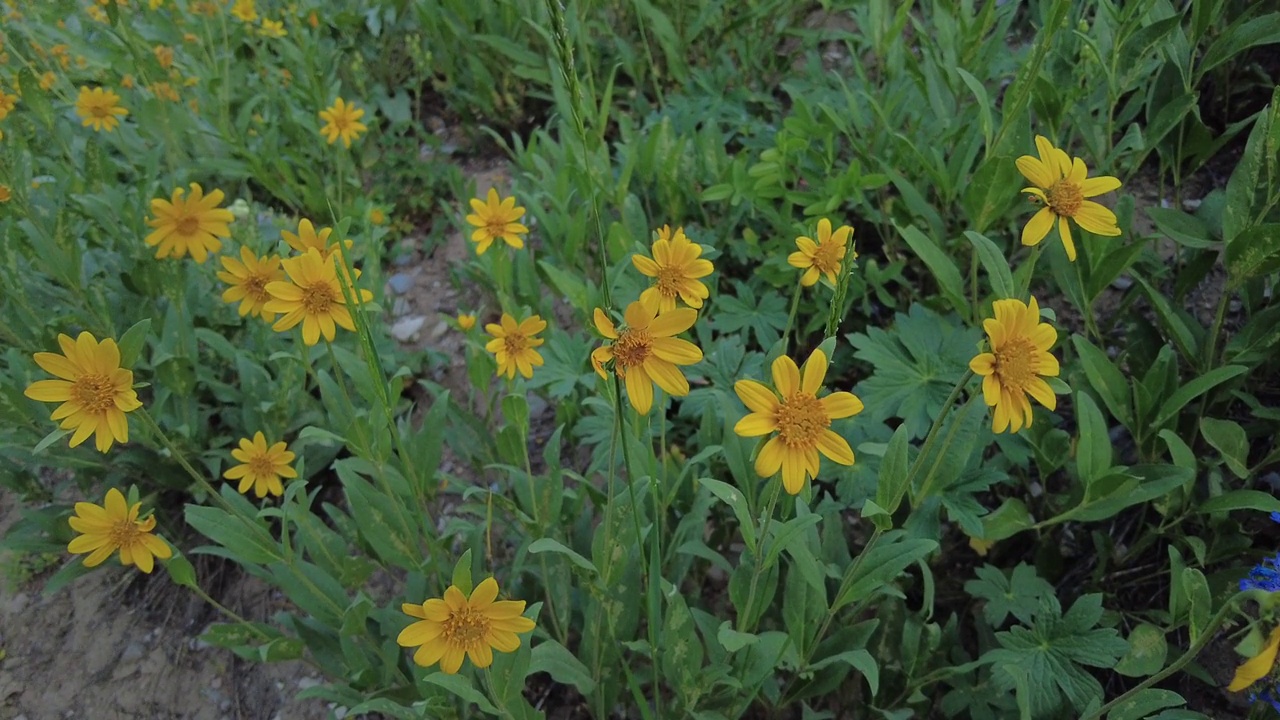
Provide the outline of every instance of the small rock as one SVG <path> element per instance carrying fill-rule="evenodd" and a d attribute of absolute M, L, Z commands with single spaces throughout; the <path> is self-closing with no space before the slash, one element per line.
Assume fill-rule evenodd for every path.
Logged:
<path fill-rule="evenodd" d="M 1192 199 L 1184 199 L 1182 203 L 1184 208 L 1189 211 L 1193 211 L 1199 208 L 1202 203 L 1202 199 Z"/>
<path fill-rule="evenodd" d="M 404 297 L 399 297 L 394 300 L 392 311 L 393 316 L 398 317 L 408 314 L 410 307 L 408 299 Z"/>
<path fill-rule="evenodd" d="M 322 680 L 316 677 L 305 677 L 299 679 L 297 682 L 297 686 L 300 690 L 304 690 L 321 685 L 323 684 Z"/>
<path fill-rule="evenodd" d="M 1127 291 L 1135 282 L 1128 276 L 1122 275 L 1118 277 L 1111 283 L 1111 287 L 1120 291 Z"/>
<path fill-rule="evenodd" d="M 128 662 L 140 659 L 144 653 L 144 649 L 141 643 L 134 642 L 127 645 L 120 657 L 120 662 Z"/>
<path fill-rule="evenodd" d="M 1228 305 L 1228 309 L 1231 313 L 1235 313 L 1240 311 L 1242 307 L 1242 302 L 1236 299 L 1232 299 Z"/>
<path fill-rule="evenodd" d="M 409 291 L 413 284 L 413 278 L 404 273 L 396 273 L 388 279 L 387 284 L 396 294 L 403 294 Z"/>
<path fill-rule="evenodd" d="M 425 316 L 417 315 L 402 318 L 394 323 L 391 329 L 392 335 L 398 340 L 402 342 L 407 342 L 413 339 L 419 332 L 426 321 Z"/>
<path fill-rule="evenodd" d="M 435 340 L 441 338 L 449 329 L 449 324 L 445 321 L 441 321 L 434 326 L 430 334 L 431 339 Z"/>

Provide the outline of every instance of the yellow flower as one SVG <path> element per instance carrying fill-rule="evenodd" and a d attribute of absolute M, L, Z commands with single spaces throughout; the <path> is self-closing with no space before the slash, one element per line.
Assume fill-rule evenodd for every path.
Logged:
<path fill-rule="evenodd" d="M 983 377 L 983 395 L 986 405 L 994 407 L 992 427 L 994 432 L 1017 431 L 1032 424 L 1032 409 L 1027 396 L 1031 396 L 1051 411 L 1056 408 L 1056 395 L 1042 377 L 1056 377 L 1059 373 L 1059 361 L 1047 351 L 1056 343 L 1056 330 L 1049 324 L 1040 322 L 1040 312 L 1036 299 L 1032 296 L 1029 306 L 1018 299 L 997 300 L 994 304 L 994 318 L 985 319 L 983 325 L 990 339 L 992 351 L 975 356 L 970 363 L 970 370 Z"/>
<path fill-rule="evenodd" d="M 309 25 L 313 28 L 317 28 L 319 24 L 318 14 L 313 9 L 308 16 L 307 20 Z"/>
<path fill-rule="evenodd" d="M 807 287 L 816 284 L 820 276 L 824 276 L 832 285 L 836 283 L 853 229 L 846 224 L 833 231 L 829 220 L 824 218 L 819 221 L 817 242 L 806 236 L 797 237 L 796 242 L 798 250 L 788 255 L 788 265 L 805 270 L 801 277 L 801 284 Z"/>
<path fill-rule="evenodd" d="M 680 308 L 664 312 L 655 307 L 637 301 L 630 304 L 624 312 L 625 327 L 619 331 L 601 308 L 595 309 L 594 322 L 600 334 L 614 342 L 593 350 L 591 359 L 596 372 L 602 377 L 607 377 L 604 365 L 613 360 L 615 373 L 625 381 L 629 403 L 641 414 L 648 414 L 652 406 L 654 383 L 671 396 L 686 396 L 689 391 L 688 381 L 677 366 L 694 364 L 702 360 L 702 351 L 691 342 L 673 337 L 691 328 L 697 317 L 697 311 L 690 308 Z"/>
<path fill-rule="evenodd" d="M 108 338 L 99 342 L 91 333 L 83 332 L 75 340 L 62 333 L 57 338 L 63 354 L 36 352 L 32 358 L 41 368 L 60 379 L 35 381 L 24 392 L 25 396 L 38 401 L 63 403 L 51 413 L 51 420 L 60 421 L 60 429 L 75 431 L 70 440 L 70 447 L 77 447 L 91 435 L 95 435 L 95 446 L 102 453 L 108 452 L 114 442 L 128 443 L 128 424 L 125 414 L 141 407 L 133 387 L 133 372 L 120 366 L 120 352 L 115 340 Z"/>
<path fill-rule="evenodd" d="M 155 10 L 163 6 L 165 0 L 149 0 L 149 10 Z"/>
<path fill-rule="evenodd" d="M 532 631 L 536 625 L 533 620 L 523 617 L 526 601 L 496 601 L 499 590 L 497 582 L 491 577 L 481 582 L 467 598 L 458 587 L 450 585 L 442 599 L 432 598 L 421 604 L 402 603 L 402 612 L 417 619 L 398 634 L 397 643 L 403 647 L 418 647 L 412 658 L 416 664 L 426 668 L 438 662 L 445 674 L 457 674 L 466 655 L 477 668 L 488 668 L 492 663 L 493 651 L 514 652 L 519 649 L 520 639 L 517 634 Z"/>
<path fill-rule="evenodd" d="M 1044 137 L 1037 135 L 1035 141 L 1039 154 L 1038 158 L 1028 155 L 1017 158 L 1016 167 L 1035 186 L 1022 189 L 1045 205 L 1028 221 L 1021 234 L 1022 245 L 1033 246 L 1041 242 L 1051 229 L 1056 218 L 1060 236 L 1070 262 L 1076 260 L 1076 250 L 1071 235 L 1068 219 L 1072 219 L 1084 229 L 1098 235 L 1113 237 L 1121 234 L 1116 217 L 1112 211 L 1098 203 L 1084 199 L 1104 194 L 1120 187 L 1122 182 L 1111 176 L 1088 177 L 1087 167 L 1080 158 L 1072 158 Z"/>
<path fill-rule="evenodd" d="M 134 77 L 130 74 L 125 74 L 121 80 L 121 84 L 124 88 L 128 89 L 132 89 L 135 85 L 135 81 Z"/>
<path fill-rule="evenodd" d="M 273 38 L 281 38 L 287 36 L 288 32 L 284 29 L 282 21 L 274 21 L 263 17 L 259 32 L 261 36 Z"/>
<path fill-rule="evenodd" d="M 259 316 L 268 321 L 274 320 L 275 314 L 266 310 L 264 306 L 272 297 L 266 290 L 268 283 L 285 280 L 285 276 L 279 256 L 274 256 L 258 258 L 248 247 L 242 247 L 240 251 L 241 261 L 228 256 L 221 256 L 220 260 L 225 270 L 217 272 L 217 277 L 231 286 L 222 295 L 223 301 L 229 303 L 240 302 L 238 314 L 242 317 L 252 314 Z"/>
<path fill-rule="evenodd" d="M 224 193 L 216 188 L 206 196 L 198 183 L 190 183 L 190 197 L 183 198 L 185 191 L 181 188 L 174 189 L 170 201 L 159 198 L 151 200 L 151 212 L 156 217 L 147 219 L 147 224 L 154 229 L 143 241 L 149 246 L 159 245 L 155 258 L 162 259 L 172 255 L 175 259 L 181 259 L 189 253 L 197 263 L 204 263 L 209 253 L 217 253 L 221 248 L 220 238 L 230 237 L 228 224 L 235 218 L 229 210 L 218 207 L 224 198 Z"/>
<path fill-rule="evenodd" d="M 172 66 L 174 58 L 174 50 L 170 47 L 163 45 L 157 45 L 152 49 L 159 63 L 163 69 L 168 69 Z"/>
<path fill-rule="evenodd" d="M 465 332 L 471 330 L 476 325 L 477 319 L 475 315 L 471 314 L 459 314 L 456 319 L 460 328 Z"/>
<path fill-rule="evenodd" d="M 350 147 L 351 141 L 367 130 L 367 126 L 358 120 L 364 115 L 364 110 L 357 108 L 354 104 L 346 103 L 340 96 L 330 108 L 325 109 L 319 113 L 320 118 L 326 122 L 320 131 L 330 145 L 341 138 L 345 147 Z"/>
<path fill-rule="evenodd" d="M 18 99 L 17 95 L 7 94 L 0 89 L 0 120 L 3 120 L 14 108 Z"/>
<path fill-rule="evenodd" d="M 371 208 L 369 212 L 369 218 L 371 223 L 376 226 L 380 226 L 386 224 L 386 213 L 382 208 L 374 206 L 376 207 Z"/>
<path fill-rule="evenodd" d="M 40 89 L 46 91 L 52 88 L 56 81 L 57 77 L 53 71 L 46 71 L 39 77 L 39 85 Z"/>
<path fill-rule="evenodd" d="M 255 433 L 253 439 L 243 438 L 239 441 L 239 447 L 231 450 L 231 455 L 243 464 L 234 466 L 226 470 L 223 477 L 228 480 L 240 480 L 238 492 L 245 495 L 252 487 L 257 498 L 264 498 L 268 492 L 277 498 L 283 494 L 282 478 L 297 478 L 297 472 L 290 465 L 295 459 L 295 453 L 288 450 L 285 441 L 278 442 L 268 447 L 264 434 L 260 431 Z"/>
<path fill-rule="evenodd" d="M 266 311 L 284 314 L 273 325 L 274 331 L 290 330 L 301 322 L 304 344 L 315 345 L 322 334 L 328 342 L 336 337 L 336 325 L 353 332 L 355 327 L 340 284 L 336 265 L 338 258 L 327 258 L 314 248 L 309 248 L 305 254 L 281 261 L 289 281 L 268 282 L 266 288 L 273 298 L 264 305 Z M 344 277 L 347 286 L 355 295 L 357 302 L 370 302 L 374 295 L 368 290 L 355 290 L 350 279 Z"/>
<path fill-rule="evenodd" d="M 495 240 L 501 239 L 512 248 L 519 249 L 523 247 L 523 241 L 520 235 L 529 233 L 529 229 L 524 225 L 517 222 L 525 213 L 524 207 L 515 207 L 515 196 L 500 200 L 500 196 L 495 188 L 489 188 L 486 203 L 475 197 L 469 201 L 474 213 L 466 216 L 466 222 L 478 228 L 472 233 L 471 240 L 478 243 L 476 250 L 478 255 L 484 254 Z"/>
<path fill-rule="evenodd" d="M 325 227 L 317 230 L 309 219 L 304 218 L 299 221 L 297 234 L 286 230 L 281 231 L 282 237 L 290 247 L 299 253 L 305 254 L 309 249 L 315 249 L 321 252 L 323 259 L 327 260 L 338 247 L 337 243 L 330 244 L 328 240 L 332 232 L 332 228 Z M 342 244 L 348 251 L 353 245 L 353 240 L 347 239 Z"/>
<path fill-rule="evenodd" d="M 153 571 L 155 558 L 166 559 L 172 557 L 172 550 L 165 541 L 152 533 L 156 524 L 155 515 L 150 515 L 144 520 L 138 520 L 141 502 L 129 507 L 120 490 L 113 488 L 107 491 L 103 506 L 88 502 L 76 502 L 75 515 L 68 520 L 71 528 L 81 534 L 68 543 L 68 552 L 75 554 L 90 553 L 83 562 L 86 567 L 96 567 L 118 550 L 122 566 L 134 565 L 145 574 Z"/>
<path fill-rule="evenodd" d="M 150 85 L 148 88 L 157 99 L 170 102 L 180 102 L 180 97 L 177 91 L 167 82 L 158 82 Z"/>
<path fill-rule="evenodd" d="M 255 0 L 234 0 L 231 12 L 234 16 L 244 22 L 249 23 L 256 21 L 258 18 Z"/>
<path fill-rule="evenodd" d="M 850 392 L 837 392 L 818 398 L 829 366 L 824 352 L 814 349 L 802 370 L 787 356 L 778 357 L 771 367 L 774 390 L 757 381 L 741 379 L 734 384 L 735 392 L 751 412 L 737 422 L 733 431 L 741 437 L 757 437 L 777 432 L 761 449 L 754 465 L 758 476 L 768 478 L 781 471 L 784 489 L 793 496 L 801 491 L 807 478 L 817 476 L 820 465 L 820 454 L 842 465 L 853 465 L 855 457 L 849 443 L 841 436 L 830 429 L 831 421 L 856 415 L 863 410 L 863 402 Z"/>
<path fill-rule="evenodd" d="M 685 235 L 682 228 L 677 228 L 673 236 L 668 225 L 658 230 L 659 237 L 651 246 L 652 258 L 638 254 L 632 255 L 633 265 L 644 275 L 655 279 L 653 285 L 641 294 L 640 301 L 649 304 L 656 304 L 663 311 L 675 309 L 677 296 L 692 308 L 701 308 L 705 299 L 709 297 L 709 289 L 697 279 L 710 275 L 715 269 L 711 261 L 699 257 L 702 252 L 701 246 L 690 241 Z"/>
<path fill-rule="evenodd" d="M 517 370 L 525 379 L 532 378 L 533 367 L 544 365 L 543 357 L 534 349 L 544 344 L 544 340 L 534 337 L 547 328 L 547 323 L 536 314 L 518 324 L 512 315 L 503 313 L 500 324 L 490 323 L 485 326 L 486 331 L 494 338 L 485 345 L 486 350 L 495 354 L 498 376 L 505 375 L 512 380 Z"/>
<path fill-rule="evenodd" d="M 12 195 L 11 190 L 9 186 L 4 184 L 0 184 L 0 203 L 6 203 L 10 201 Z"/>
<path fill-rule="evenodd" d="M 1280 626 L 1277 626 L 1271 633 L 1266 644 L 1258 654 L 1237 668 L 1232 681 L 1226 690 L 1230 692 L 1240 692 L 1270 674 L 1275 664 L 1278 649 L 1280 649 Z"/>
<path fill-rule="evenodd" d="M 119 118 L 128 115 L 128 111 L 119 105 L 120 97 L 115 93 L 100 87 L 90 88 L 82 86 L 79 91 L 79 95 L 75 105 L 76 112 L 83 120 L 82 125 L 86 127 L 92 126 L 96 132 L 104 130 L 111 133 L 119 124 Z"/>

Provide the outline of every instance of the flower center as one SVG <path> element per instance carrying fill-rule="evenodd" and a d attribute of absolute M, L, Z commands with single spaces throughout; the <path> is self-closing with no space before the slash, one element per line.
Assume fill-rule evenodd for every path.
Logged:
<path fill-rule="evenodd" d="M 470 608 L 450 613 L 449 618 L 442 623 L 442 636 L 447 643 L 455 647 L 466 648 L 474 647 L 482 643 L 490 629 L 490 621 L 487 616 Z"/>
<path fill-rule="evenodd" d="M 1049 207 L 1057 216 L 1073 217 L 1078 210 L 1083 200 L 1083 194 L 1080 186 L 1065 179 L 1061 179 L 1049 188 L 1046 194 Z"/>
<path fill-rule="evenodd" d="M 103 119 L 110 115 L 109 109 L 106 105 L 100 104 L 90 105 L 89 110 L 90 114 L 95 118 Z"/>
<path fill-rule="evenodd" d="M 1008 340 L 995 355 L 995 373 L 1003 386 L 1015 391 L 1023 391 L 1036 376 L 1035 347 L 1029 338 L 1017 337 Z"/>
<path fill-rule="evenodd" d="M 243 286 L 247 294 L 256 301 L 270 299 L 269 293 L 266 292 L 265 287 L 269 280 L 269 278 L 263 275 L 256 274 L 250 276 L 244 281 Z"/>
<path fill-rule="evenodd" d="M 141 534 L 139 530 L 136 522 L 130 521 L 127 517 L 120 520 L 113 525 L 109 532 L 111 543 L 117 547 L 127 547 L 132 545 Z"/>
<path fill-rule="evenodd" d="M 820 243 L 812 256 L 812 265 L 824 274 L 835 274 L 839 272 L 844 252 L 844 246 L 834 242 Z"/>
<path fill-rule="evenodd" d="M 177 233 L 184 236 L 192 236 L 199 230 L 200 226 L 199 218 L 193 215 L 184 215 L 176 224 Z"/>
<path fill-rule="evenodd" d="M 776 421 L 779 431 L 779 437 L 788 448 L 809 448 L 816 447 L 817 441 L 823 430 L 830 426 L 831 421 L 821 403 L 812 393 L 797 392 L 783 400 L 776 411 Z"/>
<path fill-rule="evenodd" d="M 343 114 L 335 114 L 333 121 L 334 126 L 341 132 L 350 129 L 351 121 L 347 115 Z"/>
<path fill-rule="evenodd" d="M 271 460 L 267 455 L 259 455 L 251 458 L 248 463 L 251 472 L 255 477 L 262 478 L 269 477 L 275 474 L 275 470 L 274 465 Z"/>
<path fill-rule="evenodd" d="M 513 357 L 525 351 L 528 347 L 528 338 L 521 334 L 515 334 L 506 335 L 503 339 L 506 352 Z"/>
<path fill-rule="evenodd" d="M 303 289 L 303 296 L 301 301 L 307 313 L 311 315 L 321 315 L 329 313 L 331 306 L 335 303 L 334 289 L 325 284 L 316 284 Z"/>
<path fill-rule="evenodd" d="M 488 221 L 486 225 L 486 231 L 493 237 L 497 238 L 505 234 L 506 230 L 506 223 L 500 219 L 495 218 Z"/>
<path fill-rule="evenodd" d="M 666 297 L 673 298 L 678 295 L 680 286 L 685 278 L 684 272 L 680 268 L 669 266 L 659 267 L 658 274 L 656 280 L 656 286 L 660 294 Z"/>
<path fill-rule="evenodd" d="M 620 370 L 641 365 L 652 352 L 653 339 L 648 330 L 632 329 L 623 331 L 612 347 L 614 357 Z"/>
<path fill-rule="evenodd" d="M 71 394 L 73 401 L 82 408 L 87 414 L 96 415 L 102 414 L 108 409 L 114 406 L 115 389 L 109 378 L 105 375 L 99 374 L 86 374 L 77 378 L 72 385 Z"/>

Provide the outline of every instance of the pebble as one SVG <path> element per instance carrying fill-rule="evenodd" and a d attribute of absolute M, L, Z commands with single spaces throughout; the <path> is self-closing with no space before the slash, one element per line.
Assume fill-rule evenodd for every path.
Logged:
<path fill-rule="evenodd" d="M 410 265 L 414 260 L 413 256 L 409 254 L 401 254 L 394 257 L 393 264 L 398 267 L 404 267 Z"/>
<path fill-rule="evenodd" d="M 413 339 L 419 332 L 426 321 L 425 316 L 418 315 L 414 316 L 405 317 L 397 321 L 392 325 L 391 332 L 396 339 L 402 342 L 407 342 Z"/>
<path fill-rule="evenodd" d="M 1182 203 L 1184 208 L 1189 211 L 1193 211 L 1199 208 L 1202 203 L 1202 199 L 1184 199 Z"/>
<path fill-rule="evenodd" d="M 394 300 L 392 311 L 393 316 L 398 317 L 408 314 L 410 307 L 408 299 L 403 297 L 399 297 Z"/>
<path fill-rule="evenodd" d="M 128 662 L 140 659 L 144 653 L 144 649 L 141 643 L 134 642 L 127 645 L 120 657 L 120 662 Z"/>
<path fill-rule="evenodd" d="M 1117 290 L 1122 291 L 1128 290 L 1135 282 L 1130 277 L 1122 275 L 1118 277 L 1111 283 L 1111 287 Z"/>
<path fill-rule="evenodd" d="M 450 328 L 447 321 L 439 321 L 433 328 L 430 334 L 432 340 L 438 339 L 444 335 Z"/>
<path fill-rule="evenodd" d="M 409 291 L 413 285 L 413 281 L 412 277 L 404 273 L 396 273 L 389 278 L 387 282 L 392 291 L 398 294 L 403 294 Z"/>

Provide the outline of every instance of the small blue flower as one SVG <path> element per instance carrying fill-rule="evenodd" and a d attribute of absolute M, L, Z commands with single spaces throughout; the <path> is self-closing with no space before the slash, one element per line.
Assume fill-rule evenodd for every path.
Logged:
<path fill-rule="evenodd" d="M 1270 517 L 1273 522 L 1280 523 L 1280 512 L 1271 512 Z"/>
<path fill-rule="evenodd" d="M 1240 581 L 1240 590 L 1256 589 L 1268 592 L 1280 592 L 1280 554 L 1274 557 L 1267 558 L 1250 570 L 1248 577 Z"/>
<path fill-rule="evenodd" d="M 1280 688 L 1273 687 L 1264 689 L 1258 692 L 1252 692 L 1248 695 L 1250 703 L 1264 702 L 1269 703 L 1275 710 L 1280 711 L 1280 697 L 1277 696 L 1280 692 Z"/>

